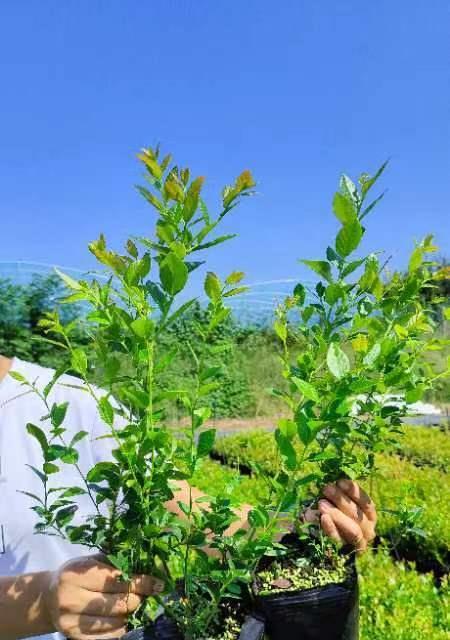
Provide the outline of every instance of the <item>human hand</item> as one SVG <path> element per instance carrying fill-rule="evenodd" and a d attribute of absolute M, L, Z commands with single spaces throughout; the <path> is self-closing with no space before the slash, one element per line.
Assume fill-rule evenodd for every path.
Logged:
<path fill-rule="evenodd" d="M 126 631 L 127 616 L 138 608 L 144 597 L 163 592 L 164 585 L 162 581 L 150 576 L 144 575 L 135 576 L 130 582 L 120 581 L 120 571 L 100 560 L 98 556 L 77 558 L 68 562 L 51 575 L 50 587 L 45 597 L 48 615 L 53 627 L 72 640 L 99 640 L 113 637 L 121 637 Z"/>
<path fill-rule="evenodd" d="M 343 479 L 334 484 L 327 485 L 323 490 L 324 498 L 320 499 L 317 510 L 308 509 L 304 515 L 304 520 L 308 522 L 320 522 L 323 532 L 335 541 L 354 546 L 358 553 L 365 551 L 370 541 L 374 540 L 377 515 L 374 504 L 368 495 L 354 481 Z"/>

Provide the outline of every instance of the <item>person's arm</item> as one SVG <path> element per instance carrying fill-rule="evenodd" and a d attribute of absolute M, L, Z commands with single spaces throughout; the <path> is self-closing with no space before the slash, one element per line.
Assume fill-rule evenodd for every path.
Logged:
<path fill-rule="evenodd" d="M 49 590 L 51 576 L 51 572 L 43 572 L 19 575 L 14 577 L 0 577 L 0 640 L 9 640 L 48 633 L 54 631 L 54 627 L 50 619 L 45 605 L 44 596 Z"/>
<path fill-rule="evenodd" d="M 12 640 L 59 631 L 73 640 L 99 640 L 114 637 L 121 637 L 126 631 L 126 621 L 128 614 L 136 610 L 141 603 L 143 597 L 162 592 L 164 586 L 162 582 L 150 576 L 137 576 L 129 583 L 119 580 L 120 572 L 111 566 L 104 563 L 97 557 L 93 556 L 71 560 L 55 572 L 47 572 L 22 575 L 10 578 L 0 578 L 0 640 Z"/>

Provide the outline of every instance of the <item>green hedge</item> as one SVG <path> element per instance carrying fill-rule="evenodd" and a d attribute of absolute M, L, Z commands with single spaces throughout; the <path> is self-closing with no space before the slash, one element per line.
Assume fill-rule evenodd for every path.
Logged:
<path fill-rule="evenodd" d="M 432 466 L 446 472 L 450 469 L 450 432 L 441 430 L 435 427 L 409 427 L 405 429 L 405 433 L 401 441 L 399 452 L 401 456 L 406 458 L 418 466 Z"/>
<path fill-rule="evenodd" d="M 440 589 L 436 588 L 432 574 L 421 574 L 414 570 L 414 565 L 393 561 L 387 554 L 380 552 L 376 554 L 367 553 L 359 560 L 361 623 L 361 640 L 448 640 L 448 631 L 450 627 L 449 586 L 448 580 L 444 580 Z"/>
<path fill-rule="evenodd" d="M 365 483 L 365 487 L 371 494 L 377 505 L 379 516 L 378 532 L 382 536 L 396 542 L 400 554 L 410 559 L 419 558 L 425 567 L 435 565 L 441 573 L 448 569 L 450 541 L 450 528 L 448 524 L 450 517 L 450 485 L 445 474 L 437 467 L 418 467 L 411 461 L 383 454 L 378 456 L 378 472 L 371 482 Z M 250 467 L 252 462 L 258 462 L 268 473 L 272 473 L 276 465 L 276 452 L 272 435 L 262 431 L 250 431 L 220 439 L 215 445 L 215 453 L 231 466 L 239 466 Z M 438 451 L 438 446 L 447 435 L 435 430 L 429 430 L 428 450 L 424 447 L 424 456 L 431 460 L 431 453 Z M 402 512 L 405 518 L 408 510 L 418 507 L 414 527 L 409 527 L 407 532 L 401 524 L 401 518 L 389 511 Z M 407 445 L 411 447 L 415 440 L 416 427 L 409 427 Z M 441 445 L 441 456 L 446 455 L 445 445 Z M 419 429 L 420 438 L 424 437 Z M 434 438 L 438 444 L 432 444 Z"/>
<path fill-rule="evenodd" d="M 252 463 L 257 463 L 265 470 L 269 473 L 273 473 L 276 456 L 276 449 L 273 436 L 266 431 L 260 430 L 249 430 L 251 431 L 240 432 L 230 436 L 216 440 L 214 451 L 226 464 L 235 467 L 242 467 L 246 470 L 249 469 Z"/>
<path fill-rule="evenodd" d="M 193 482 L 194 486 L 212 496 L 223 495 L 229 490 L 231 498 L 238 503 L 254 504 L 261 498 L 267 495 L 267 484 L 262 480 L 240 475 L 237 470 L 229 468 L 211 460 L 205 459 L 201 463 Z"/>
<path fill-rule="evenodd" d="M 391 540 L 398 540 L 401 534 L 399 549 L 403 555 L 413 556 L 423 563 L 434 562 L 443 570 L 448 569 L 450 542 L 450 484 L 446 475 L 434 468 L 427 467 L 419 468 L 409 461 L 401 459 L 396 456 L 383 456 L 378 459 L 379 469 L 371 487 L 367 486 L 367 490 L 372 490 L 372 497 L 378 508 L 379 513 L 378 534 Z M 401 518 L 397 513 L 414 508 L 418 509 L 414 528 L 419 530 L 418 534 L 411 533 L 407 535 L 401 524 Z M 397 512 L 393 514 L 389 510 Z"/>
<path fill-rule="evenodd" d="M 398 451 L 399 456 L 410 461 L 415 465 L 420 467 L 425 466 L 434 467 L 444 472 L 450 470 L 450 432 L 441 430 L 435 427 L 408 426 L 404 429 L 404 434 L 401 439 Z M 215 451 L 226 459 L 230 465 L 247 465 L 252 461 L 260 463 L 269 473 L 273 470 L 273 462 L 276 452 L 272 436 L 263 430 L 253 430 L 239 433 L 217 441 Z"/>

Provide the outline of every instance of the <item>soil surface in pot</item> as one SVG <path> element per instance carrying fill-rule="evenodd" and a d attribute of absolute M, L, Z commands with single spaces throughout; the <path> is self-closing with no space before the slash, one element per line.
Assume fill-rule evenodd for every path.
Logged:
<path fill-rule="evenodd" d="M 344 554 L 330 551 L 321 557 L 315 555 L 311 556 L 310 550 L 293 537 L 283 541 L 290 549 L 287 555 L 279 559 L 265 558 L 261 564 L 254 585 L 254 591 L 260 596 L 293 591 L 300 591 L 344 583 L 351 577 L 353 570 L 348 557 Z"/>

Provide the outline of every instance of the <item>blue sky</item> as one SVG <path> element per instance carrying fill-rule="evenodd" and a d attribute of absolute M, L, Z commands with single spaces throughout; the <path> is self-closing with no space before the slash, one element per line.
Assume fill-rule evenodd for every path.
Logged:
<path fill-rule="evenodd" d="M 133 189 L 141 171 L 134 155 L 142 146 L 160 141 L 180 162 L 207 176 L 209 201 L 243 168 L 251 168 L 258 181 L 258 197 L 248 201 L 226 222 L 225 231 L 237 231 L 240 238 L 212 253 L 210 266 L 221 273 L 237 268 L 247 271 L 250 282 L 306 274 L 297 257 L 320 258 L 337 228 L 329 206 L 341 170 L 353 175 L 374 170 L 387 156 L 393 159 L 381 185 L 390 191 L 370 221 L 364 250 L 384 249 L 396 266 L 403 266 L 415 239 L 433 232 L 444 253 L 449 254 L 450 150 L 450 6 L 446 0 L 380 0 L 376 2 L 313 0 L 226 0 L 107 1 L 3 0 L 0 6 L 0 188 L 1 260 L 32 260 L 85 268 L 93 265 L 85 245 L 102 231 L 117 248 L 129 234 L 145 233 L 153 227 L 153 212 Z"/>

